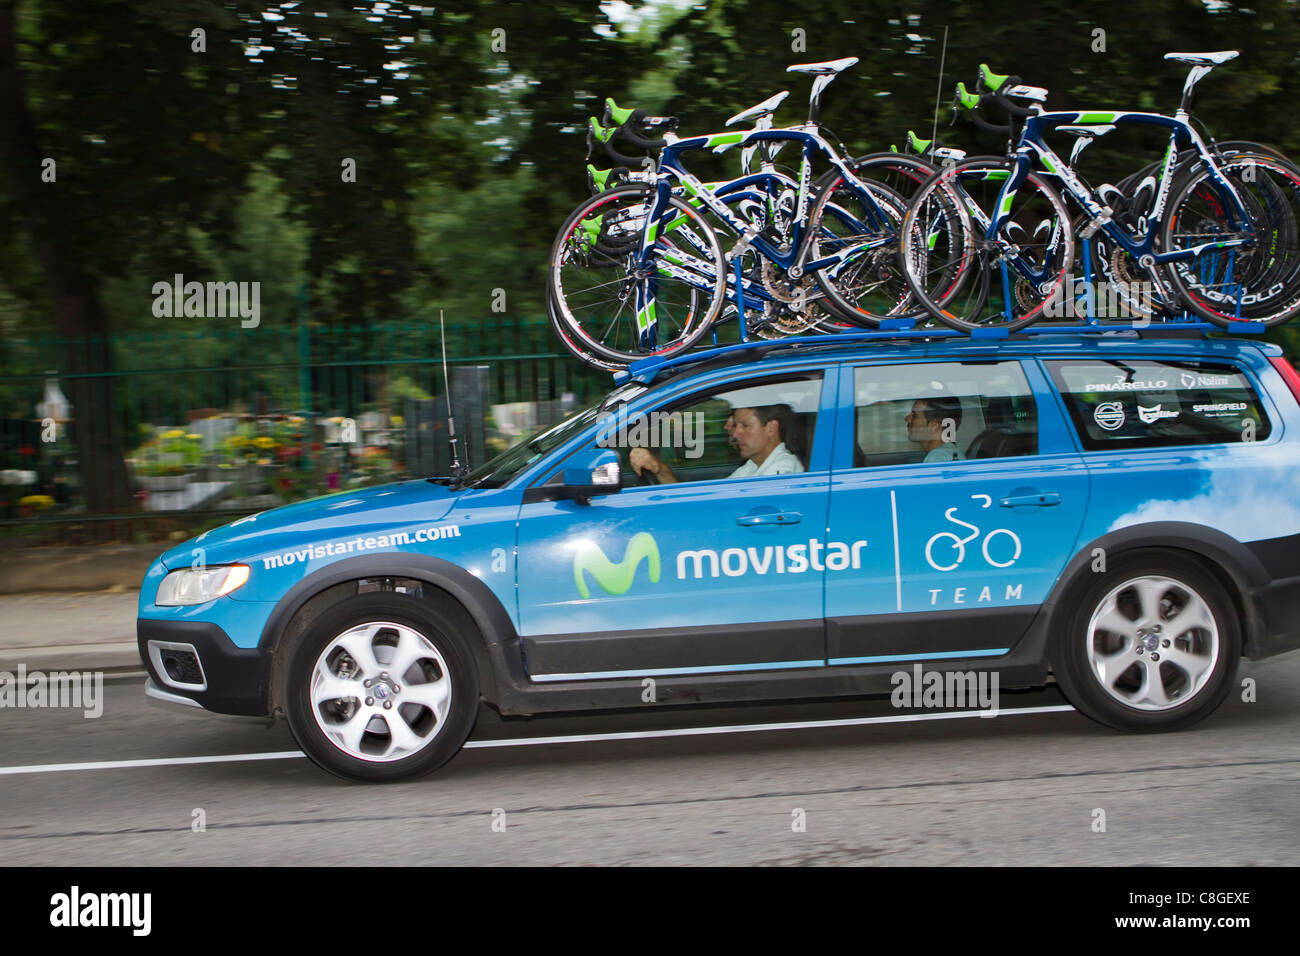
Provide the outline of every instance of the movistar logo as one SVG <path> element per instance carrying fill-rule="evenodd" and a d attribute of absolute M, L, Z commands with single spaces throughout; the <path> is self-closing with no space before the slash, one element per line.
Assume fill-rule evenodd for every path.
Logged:
<path fill-rule="evenodd" d="M 617 564 L 611 561 L 597 544 L 589 540 L 575 542 L 574 578 L 577 589 L 583 599 L 589 598 L 590 594 L 585 575 L 589 573 L 607 594 L 622 595 L 630 589 L 638 566 L 644 558 L 647 563 L 649 578 L 652 583 L 657 583 L 660 576 L 660 556 L 656 541 L 649 533 L 639 532 L 632 537 L 627 546 L 622 561 Z"/>

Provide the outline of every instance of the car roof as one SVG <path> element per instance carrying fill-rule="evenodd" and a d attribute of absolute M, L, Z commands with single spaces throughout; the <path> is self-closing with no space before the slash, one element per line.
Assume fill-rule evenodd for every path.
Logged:
<path fill-rule="evenodd" d="M 980 339 L 964 335 L 941 337 L 916 332 L 909 336 L 864 333 L 802 337 L 725 346 L 666 359 L 653 358 L 633 364 L 628 372 L 615 376 L 616 381 L 639 381 L 653 387 L 730 368 L 769 368 L 776 372 L 784 365 L 808 362 L 877 361 L 935 359 L 963 360 L 1030 357 L 1061 358 L 1141 352 L 1160 357 L 1185 360 L 1205 356 L 1229 358 L 1248 350 L 1274 357 L 1284 354 L 1279 346 L 1260 340 L 1207 335 L 1199 331 L 1178 332 L 1161 330 L 1157 333 L 1128 330 L 1116 332 L 1018 335 L 1000 339 Z"/>

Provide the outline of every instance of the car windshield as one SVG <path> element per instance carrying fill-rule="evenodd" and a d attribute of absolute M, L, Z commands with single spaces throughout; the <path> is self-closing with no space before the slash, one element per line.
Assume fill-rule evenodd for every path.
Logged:
<path fill-rule="evenodd" d="M 629 383 L 606 396 L 602 401 L 579 411 L 558 423 L 542 429 L 470 472 L 464 482 L 467 487 L 482 488 L 498 488 L 503 486 L 526 468 L 594 422 L 617 403 L 625 402 L 646 390 L 646 386 L 636 383 Z"/>

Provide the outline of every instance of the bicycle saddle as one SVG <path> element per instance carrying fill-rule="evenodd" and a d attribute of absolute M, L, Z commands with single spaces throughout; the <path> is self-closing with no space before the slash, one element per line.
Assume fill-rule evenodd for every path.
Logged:
<path fill-rule="evenodd" d="M 774 113 L 779 106 L 789 95 L 789 91 L 783 91 L 748 109 L 733 116 L 726 121 L 725 125 L 730 126 L 748 119 Z"/>
<path fill-rule="evenodd" d="M 1234 50 L 1203 53 L 1182 53 L 1174 52 L 1165 54 L 1164 59 L 1177 61 L 1191 65 L 1213 66 L 1222 64 L 1239 56 L 1239 52 Z"/>
<path fill-rule="evenodd" d="M 813 63 L 792 65 L 787 67 L 787 72 L 798 72 L 816 76 L 831 75 L 836 74 L 858 63 L 860 58 L 854 57 L 849 57 L 836 60 Z"/>

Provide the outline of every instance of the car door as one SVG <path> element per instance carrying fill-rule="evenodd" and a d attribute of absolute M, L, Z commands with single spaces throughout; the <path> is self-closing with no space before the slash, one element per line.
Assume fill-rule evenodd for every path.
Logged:
<path fill-rule="evenodd" d="M 677 389 L 672 396 L 614 412 L 611 423 L 592 441 L 619 451 L 625 486 L 619 492 L 591 498 L 589 505 L 526 494 L 518 523 L 518 589 L 520 631 L 530 678 L 549 681 L 824 666 L 823 561 L 832 438 L 837 369 L 805 368 L 777 375 L 733 375 L 722 383 L 695 390 Z M 792 473 L 729 477 L 743 461 L 727 440 L 731 409 L 789 407 L 789 421 L 778 426 L 803 469 Z M 649 444 L 680 482 L 642 484 L 629 467 L 632 446 Z M 673 428 L 679 419 L 700 438 L 697 456 L 688 447 L 672 447 Z M 558 481 L 558 468 L 543 483 Z"/>
<path fill-rule="evenodd" d="M 1088 476 L 1040 370 L 1033 362 L 951 360 L 846 366 L 841 373 L 841 407 L 829 525 L 831 538 L 868 540 L 869 565 L 854 575 L 828 575 L 826 604 L 828 660 L 831 665 L 953 658 L 995 657 L 1007 653 L 1020 638 L 1072 553 L 1087 506 Z"/>

